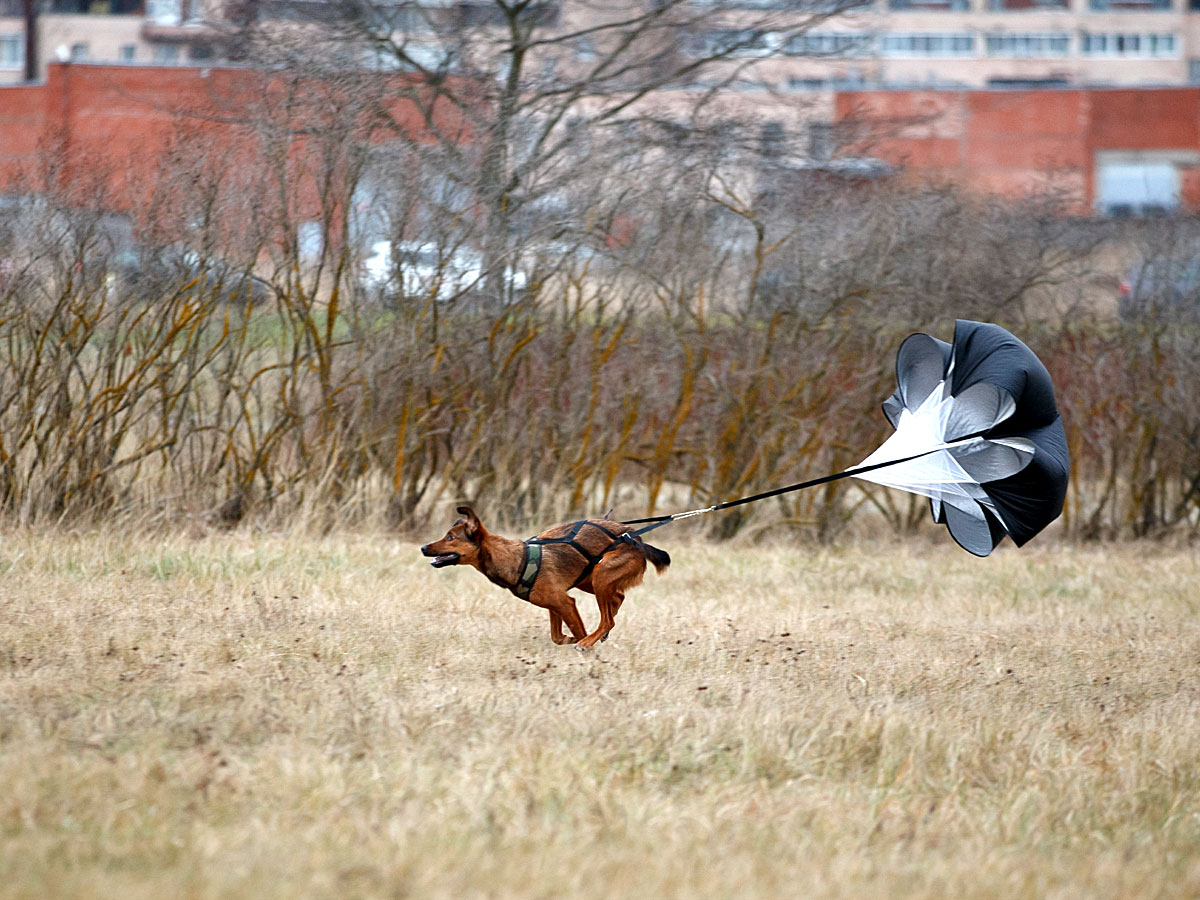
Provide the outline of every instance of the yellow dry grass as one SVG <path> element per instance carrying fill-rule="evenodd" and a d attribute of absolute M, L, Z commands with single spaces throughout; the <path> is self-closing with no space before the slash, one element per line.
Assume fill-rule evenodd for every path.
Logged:
<path fill-rule="evenodd" d="M 1200 556 L 1142 546 L 1077 549 L 1047 545 L 978 560 L 940 542 L 850 546 L 830 552 L 797 546 L 722 548 L 660 540 L 676 558 L 671 571 L 630 595 L 611 640 L 589 656 L 549 643 L 545 617 L 466 570 L 431 571 L 412 545 L 379 535 L 151 537 L 7 533 L 0 567 L 0 898 L 554 897 L 1147 898 L 1200 895 Z M 581 607 L 589 624 L 597 617 L 590 597 Z"/>

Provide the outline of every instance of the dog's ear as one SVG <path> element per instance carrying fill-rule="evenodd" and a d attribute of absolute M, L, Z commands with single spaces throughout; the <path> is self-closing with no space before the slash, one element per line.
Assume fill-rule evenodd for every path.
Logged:
<path fill-rule="evenodd" d="M 459 506 L 456 510 L 463 518 L 467 534 L 473 540 L 477 538 L 483 530 L 481 523 L 478 517 L 471 507 L 467 506 Z"/>

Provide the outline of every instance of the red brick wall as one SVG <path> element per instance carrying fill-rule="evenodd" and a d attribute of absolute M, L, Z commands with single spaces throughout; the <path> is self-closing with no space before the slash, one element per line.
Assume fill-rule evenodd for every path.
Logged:
<path fill-rule="evenodd" d="M 1006 196 L 1028 195 L 1050 187 L 1070 191 L 1080 211 L 1090 210 L 1093 202 L 1095 153 L 1102 150 L 1131 150 L 1200 151 L 1200 88 L 1170 89 L 982 91 L 876 91 L 841 93 L 835 97 L 836 115 L 853 141 L 846 152 L 877 156 L 920 177 L 931 177 Z M 1193 170 L 1183 172 L 1184 203 L 1200 209 L 1200 174 Z"/>
<path fill-rule="evenodd" d="M 255 128 L 266 120 L 300 133 L 308 117 L 339 114 L 352 103 L 342 101 L 348 89 L 331 83 L 288 81 L 276 74 L 245 68 L 198 68 L 57 64 L 49 66 L 44 84 L 0 87 L 0 190 L 44 190 L 48 161 L 58 160 L 55 178 L 87 184 L 88 173 L 103 173 L 108 207 L 128 212 L 147 205 L 162 183 L 154 176 L 169 149 L 189 155 L 207 154 L 217 165 L 229 167 L 267 165 L 262 142 L 255 139 Z M 309 183 L 291 185 L 299 216 L 315 215 L 318 207 L 312 166 L 305 166 L 306 154 L 317 154 L 313 141 L 298 137 L 291 139 L 288 156 L 292 173 L 308 172 Z M 415 106 L 402 100 L 389 99 L 389 82 L 376 85 L 395 125 L 417 139 L 431 139 Z M 446 105 L 439 108 L 437 123 L 442 134 L 454 134 L 464 143 L 471 139 L 469 124 Z M 386 140 L 396 132 L 364 125 L 358 135 L 369 140 Z"/>

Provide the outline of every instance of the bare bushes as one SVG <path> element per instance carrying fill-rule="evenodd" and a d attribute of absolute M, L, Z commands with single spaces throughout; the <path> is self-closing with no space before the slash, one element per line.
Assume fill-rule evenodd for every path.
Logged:
<path fill-rule="evenodd" d="M 1061 380 L 1060 399 L 1073 459 L 1073 480 L 1069 497 L 1070 529 L 1084 539 L 1122 536 L 1159 537 L 1177 530 L 1194 537 L 1200 533 L 1200 333 L 1193 327 L 1150 320 L 1097 330 L 1083 328 L 1064 330 L 1054 343 L 1054 366 Z"/>
<path fill-rule="evenodd" d="M 40 225 L 4 238 L 11 262 L 0 299 L 0 497 L 6 517 L 21 523 L 90 516 L 325 524 L 380 519 L 413 529 L 457 500 L 470 497 L 511 528 L 615 508 L 625 517 L 702 505 L 839 470 L 863 458 L 887 433 L 876 404 L 892 388 L 894 348 L 913 329 L 948 336 L 955 316 L 996 320 L 1017 329 L 1045 359 L 1057 383 L 1075 464 L 1067 525 L 1077 536 L 1148 535 L 1182 527 L 1195 534 L 1200 490 L 1196 333 L 1174 323 L 1046 316 L 1033 304 L 1094 267 L 1095 240 L 1063 222 L 996 205 L 980 206 L 954 194 L 868 185 L 809 185 L 789 203 L 749 201 L 716 189 L 643 222 L 621 245 L 601 235 L 550 245 L 530 239 L 521 248 L 522 287 L 504 304 L 471 287 L 448 294 L 437 286 L 384 295 L 363 286 L 361 249 L 337 237 L 354 229 L 341 215 L 356 186 L 341 183 L 311 247 L 272 243 L 273 221 L 239 244 L 214 233 L 195 234 L 179 270 L 122 269 L 122 239 L 105 219 L 65 198 L 32 200 L 21 214 Z M 851 524 L 879 520 L 904 529 L 924 517 L 923 503 L 883 489 L 840 484 L 733 511 L 707 523 L 717 538 L 777 527 L 829 541 Z M 219 207 L 230 189 L 216 172 L 187 182 Z M 30 243 L 21 237 L 54 228 L 60 239 Z M 282 202 L 275 212 L 295 234 L 295 214 Z"/>
<path fill-rule="evenodd" d="M 1052 365 L 1060 381 L 1060 399 L 1075 468 L 1068 508 L 1071 531 L 1086 539 L 1119 536 L 1160 537 L 1173 533 L 1200 536 L 1200 263 L 1200 223 L 1183 217 L 1124 223 L 1112 244 L 1120 266 L 1110 290 L 1120 314 L 1114 322 L 1083 317 L 1046 336 L 1054 355 Z"/>

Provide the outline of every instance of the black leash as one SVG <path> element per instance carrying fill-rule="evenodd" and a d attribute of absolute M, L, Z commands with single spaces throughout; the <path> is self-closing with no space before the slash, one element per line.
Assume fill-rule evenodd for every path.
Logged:
<path fill-rule="evenodd" d="M 629 525 L 650 523 L 645 527 L 629 533 L 638 536 L 672 522 L 730 508 L 797 491 L 826 484 L 857 475 L 918 459 L 956 445 L 982 437 L 983 431 L 947 443 L 933 449 L 904 458 L 864 466 L 775 489 L 739 499 L 727 501 L 708 507 L 665 516 L 659 516 L 630 520 L 623 523 Z"/>

